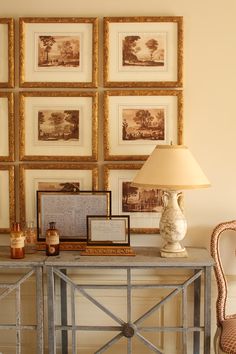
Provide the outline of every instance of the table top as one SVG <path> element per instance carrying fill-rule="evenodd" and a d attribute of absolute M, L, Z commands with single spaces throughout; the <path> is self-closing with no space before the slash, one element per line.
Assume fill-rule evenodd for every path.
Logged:
<path fill-rule="evenodd" d="M 134 247 L 135 256 L 82 256 L 79 251 L 61 251 L 58 256 L 47 257 L 44 251 L 38 251 L 34 254 L 26 254 L 25 258 L 17 260 L 10 258 L 10 249 L 6 246 L 0 246 L 0 267 L 19 267 L 38 266 L 75 267 L 109 267 L 113 268 L 128 267 L 161 267 L 165 268 L 172 267 L 196 268 L 206 266 L 214 266 L 214 261 L 208 251 L 204 248 L 196 248 L 191 247 L 187 248 L 188 257 L 182 258 L 173 257 L 173 258 L 161 258 L 159 248 L 149 247 Z"/>

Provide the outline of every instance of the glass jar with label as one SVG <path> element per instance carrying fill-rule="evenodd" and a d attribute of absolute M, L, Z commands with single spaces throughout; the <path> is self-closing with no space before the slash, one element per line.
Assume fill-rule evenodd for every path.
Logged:
<path fill-rule="evenodd" d="M 36 229 L 34 226 L 34 222 L 32 221 L 28 221 L 30 222 L 27 222 L 24 230 L 25 240 L 25 253 L 28 254 L 32 254 L 36 252 L 37 250 L 37 236 Z"/>
<path fill-rule="evenodd" d="M 49 227 L 46 232 L 46 255 L 49 256 L 55 256 L 59 254 L 59 249 L 60 245 L 59 238 L 59 232 L 56 228 L 55 225 L 57 224 L 54 222 L 49 222 Z"/>
<path fill-rule="evenodd" d="M 16 222 L 15 221 L 12 225 L 11 231 L 10 234 L 10 240 L 11 258 L 14 259 L 20 259 L 24 258 L 25 254 L 25 237 L 23 232 L 20 227 L 20 223 Z"/>

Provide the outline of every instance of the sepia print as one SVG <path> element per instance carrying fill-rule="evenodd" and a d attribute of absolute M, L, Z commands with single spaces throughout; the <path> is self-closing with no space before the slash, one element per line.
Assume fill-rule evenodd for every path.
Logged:
<path fill-rule="evenodd" d="M 165 66 L 166 38 L 166 33 L 145 33 L 127 34 L 122 35 L 122 66 L 133 66 L 152 67 L 156 66 L 163 67 Z"/>
<path fill-rule="evenodd" d="M 132 186 L 132 182 L 122 182 L 122 212 L 160 212 L 162 208 L 162 199 L 163 191 L 156 189 L 151 189 L 139 187 L 139 188 Z"/>
<path fill-rule="evenodd" d="M 127 141 L 136 140 L 165 140 L 165 108 L 145 109 L 138 109 L 130 108 L 128 109 L 122 109 L 122 139 Z"/>
<path fill-rule="evenodd" d="M 76 35 L 68 35 L 64 36 L 52 35 L 41 36 L 41 34 L 38 38 L 38 67 L 42 68 L 49 68 L 72 67 L 80 67 L 80 36 Z"/>
<path fill-rule="evenodd" d="M 79 141 L 79 110 L 39 110 L 38 113 L 38 141 L 55 141 L 64 140 L 62 141 L 74 140 Z"/>
<path fill-rule="evenodd" d="M 80 183 L 78 182 L 39 182 L 38 185 L 38 190 L 41 191 L 56 191 L 73 192 L 78 192 L 80 189 Z"/>

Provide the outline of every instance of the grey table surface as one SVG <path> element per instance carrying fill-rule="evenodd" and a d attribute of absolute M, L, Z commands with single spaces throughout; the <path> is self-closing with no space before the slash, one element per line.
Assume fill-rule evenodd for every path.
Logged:
<path fill-rule="evenodd" d="M 139 267 L 157 267 L 171 267 L 175 266 L 177 267 L 214 266 L 214 261 L 208 251 L 204 248 L 193 248 L 191 247 L 187 248 L 188 257 L 182 258 L 175 257 L 171 258 L 164 258 L 160 257 L 160 250 L 155 247 L 134 247 L 135 256 L 82 256 L 79 251 L 61 251 L 58 256 L 47 257 L 44 251 L 38 251 L 34 254 L 26 254 L 25 259 L 10 259 L 10 248 L 6 246 L 0 246 L 0 266 L 4 266 L 17 267 L 35 265 L 57 266 L 80 267 L 94 267 L 92 266 L 101 267 L 106 266 L 117 267 L 124 267 L 128 266 Z"/>
<path fill-rule="evenodd" d="M 215 263 L 207 250 L 203 248 L 187 248 L 188 253 L 188 257 L 184 258 L 164 258 L 160 257 L 160 251 L 158 248 L 146 247 L 136 247 L 138 248 L 133 248 L 136 254 L 135 256 L 82 256 L 79 252 L 73 251 L 64 251 L 60 253 L 60 255 L 53 257 L 48 257 L 45 262 L 45 265 L 52 266 L 63 266 L 63 265 L 75 267 L 77 266 L 82 267 L 105 267 L 109 266 L 114 267 L 124 267 L 128 266 L 139 267 L 157 267 L 174 267 L 172 266 L 180 267 L 211 266 Z"/>

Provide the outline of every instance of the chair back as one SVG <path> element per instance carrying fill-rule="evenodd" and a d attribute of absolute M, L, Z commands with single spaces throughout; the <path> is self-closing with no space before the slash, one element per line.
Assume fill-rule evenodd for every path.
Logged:
<path fill-rule="evenodd" d="M 220 237 L 224 231 L 229 230 L 236 231 L 236 220 L 232 220 L 234 221 L 224 222 L 218 225 L 213 231 L 211 238 L 211 246 L 210 244 L 211 251 L 211 255 L 215 262 L 214 270 L 217 283 L 218 291 L 218 295 L 216 303 L 216 312 L 217 326 L 219 327 L 221 323 L 225 320 L 227 316 L 226 316 L 225 312 L 227 296 L 227 282 L 225 276 L 224 271 L 220 257 L 219 244 Z"/>

